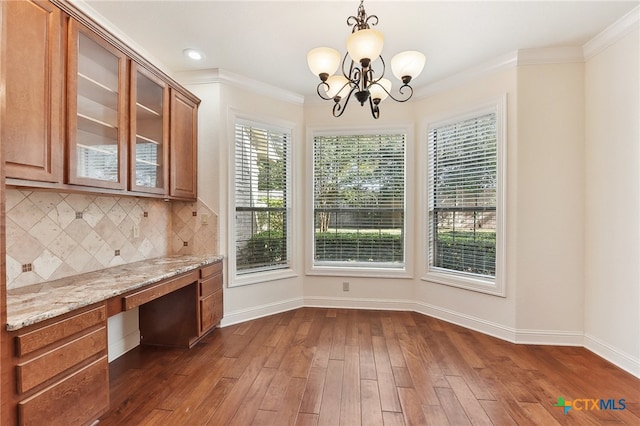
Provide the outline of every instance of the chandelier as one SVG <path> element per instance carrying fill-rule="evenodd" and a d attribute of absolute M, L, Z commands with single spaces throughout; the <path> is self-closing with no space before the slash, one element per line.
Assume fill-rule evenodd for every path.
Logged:
<path fill-rule="evenodd" d="M 333 112 L 334 118 L 343 115 L 352 94 L 363 107 L 368 100 L 372 116 L 376 119 L 380 116 L 379 104 L 388 97 L 397 102 L 406 102 L 413 96 L 413 88 L 408 84 L 422 72 L 426 57 L 418 51 L 405 51 L 394 56 L 391 61 L 391 71 L 402 83 L 398 91 L 401 96 L 395 97 L 391 94 L 392 82 L 384 77 L 386 65 L 381 55 L 385 38 L 380 31 L 369 28 L 378 24 L 378 17 L 374 15 L 367 16 L 361 0 L 357 12 L 357 16 L 348 16 L 347 25 L 352 26 L 352 32 L 346 41 L 347 52 L 342 59 L 341 74 L 334 74 L 340 65 L 341 56 L 337 50 L 327 47 L 318 47 L 308 52 L 307 59 L 310 70 L 321 79 L 317 87 L 317 93 L 323 100 L 334 100 Z M 374 62 L 377 67 L 381 67 L 379 73 L 373 68 Z"/>

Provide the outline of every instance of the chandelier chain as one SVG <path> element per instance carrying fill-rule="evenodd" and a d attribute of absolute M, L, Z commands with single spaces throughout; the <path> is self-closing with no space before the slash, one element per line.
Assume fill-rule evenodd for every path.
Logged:
<path fill-rule="evenodd" d="M 352 33 L 361 30 L 366 29 L 370 29 L 370 26 L 374 26 L 378 24 L 379 20 L 377 15 L 373 15 L 367 16 L 363 3 L 364 0 L 361 0 L 357 12 L 357 16 L 349 16 L 347 19 L 347 25 L 352 26 Z M 368 22 L 371 20 L 371 23 Z"/>

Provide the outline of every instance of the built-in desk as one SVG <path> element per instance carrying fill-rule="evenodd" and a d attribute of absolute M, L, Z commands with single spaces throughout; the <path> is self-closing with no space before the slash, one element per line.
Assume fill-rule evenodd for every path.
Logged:
<path fill-rule="evenodd" d="M 219 324 L 222 316 L 222 256 L 189 256 L 164 257 L 120 266 L 45 283 L 7 291 L 7 323 L 8 339 L 2 347 L 2 424 L 88 424 L 109 409 L 109 384 L 107 346 L 107 317 L 132 309 L 139 308 L 141 344 L 190 347 Z"/>

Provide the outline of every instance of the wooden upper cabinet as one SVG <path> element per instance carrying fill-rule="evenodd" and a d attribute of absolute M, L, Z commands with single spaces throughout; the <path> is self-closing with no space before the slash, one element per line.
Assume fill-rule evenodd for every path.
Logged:
<path fill-rule="evenodd" d="M 138 64 L 132 61 L 131 67 L 130 98 L 130 142 L 129 146 L 130 170 L 130 190 L 158 194 L 168 194 L 168 174 L 169 155 L 168 151 L 169 133 L 169 113 L 170 101 L 168 84 Z"/>
<path fill-rule="evenodd" d="M 6 102 L 1 112 L 0 140 L 5 151 L 7 183 L 12 185 L 73 191 L 139 195 L 195 201 L 197 192 L 197 108 L 200 101 L 165 74 L 80 12 L 67 2 L 33 0 L 13 1 L 0 1 L 0 43 L 4 71 L 0 75 L 0 86 L 4 91 Z"/>
<path fill-rule="evenodd" d="M 197 196 L 197 102 L 172 88 L 171 93 L 171 126 L 170 153 L 171 171 L 169 196 L 175 198 L 195 200 Z"/>
<path fill-rule="evenodd" d="M 67 96 L 68 168 L 67 183 L 80 185 L 125 190 L 127 186 L 127 94 L 128 84 L 127 71 L 128 59 L 125 54 L 71 18 L 69 25 L 68 44 Z"/>
<path fill-rule="evenodd" d="M 47 1 L 4 1 L 1 6 L 3 10 L 2 25 L 5 29 L 2 45 L 4 56 L 3 85 L 6 98 L 6 106 L 3 117 L 0 137 L 5 148 L 6 177 L 54 183 L 60 183 L 62 179 L 63 126 L 62 122 L 63 102 L 62 33 L 63 22 L 60 10 Z"/>

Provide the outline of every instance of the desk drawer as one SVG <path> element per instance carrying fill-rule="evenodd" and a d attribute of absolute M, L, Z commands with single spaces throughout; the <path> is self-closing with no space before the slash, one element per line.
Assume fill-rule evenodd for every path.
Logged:
<path fill-rule="evenodd" d="M 71 317 L 55 323 L 24 334 L 16 336 L 16 355 L 21 357 L 56 342 L 64 339 L 91 327 L 98 325 L 106 320 L 106 310 L 104 305 L 94 309 Z"/>
<path fill-rule="evenodd" d="M 159 298 L 181 288 L 191 284 L 198 280 L 198 271 L 196 270 L 192 272 L 167 281 L 163 281 L 158 284 L 152 286 L 124 297 L 123 298 L 123 310 L 129 310 L 151 301 Z"/>
<path fill-rule="evenodd" d="M 19 425 L 60 425 L 87 424 L 96 419 L 109 409 L 109 374 L 108 357 L 104 356 L 73 374 L 27 399 L 18 403 Z"/>
<path fill-rule="evenodd" d="M 220 273 L 221 275 L 223 268 L 223 263 L 221 262 L 216 262 L 216 263 L 202 267 L 200 270 L 200 278 L 205 278 L 211 275 Z"/>
<path fill-rule="evenodd" d="M 200 283 L 200 297 L 205 297 L 210 295 L 216 291 L 221 290 L 222 286 L 223 278 L 221 274 L 218 274 L 202 280 Z"/>
<path fill-rule="evenodd" d="M 107 339 L 106 326 L 49 351 L 29 361 L 16 365 L 17 387 L 17 391 L 22 394 L 32 389 L 61 373 L 102 352 L 106 353 L 107 343 Z"/>

